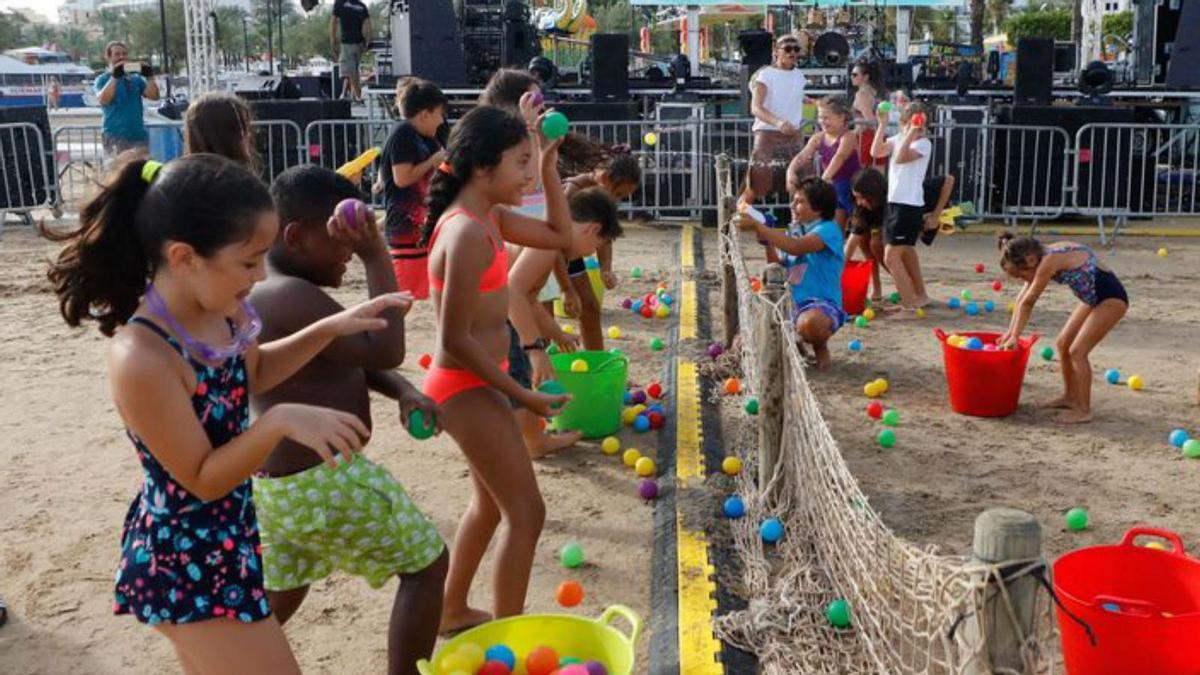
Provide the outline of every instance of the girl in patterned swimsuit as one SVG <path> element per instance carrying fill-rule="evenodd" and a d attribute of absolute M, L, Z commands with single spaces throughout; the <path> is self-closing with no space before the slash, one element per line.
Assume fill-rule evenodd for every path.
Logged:
<path fill-rule="evenodd" d="M 1062 396 L 1047 403 L 1046 407 L 1063 409 L 1057 420 L 1066 423 L 1088 422 L 1091 418 L 1091 375 L 1090 352 L 1126 314 L 1129 304 L 1127 293 L 1114 272 L 1100 265 L 1094 252 L 1087 246 L 1070 242 L 1061 242 L 1048 246 L 1031 237 L 1016 237 L 1009 232 L 1000 235 L 1001 265 L 1009 275 L 1027 282 L 1019 295 L 1009 329 L 1000 339 L 999 346 L 1006 349 L 1015 347 L 1040 295 L 1050 281 L 1069 286 L 1081 303 L 1070 316 L 1057 337 L 1056 344 L 1061 360 L 1065 391 Z"/>
<path fill-rule="evenodd" d="M 114 613 L 131 615 L 170 638 L 185 673 L 220 673 L 244 670 L 251 654 L 258 672 L 299 673 L 298 666 L 265 597 L 256 517 L 249 478 L 285 437 L 312 448 L 334 467 L 336 452 L 348 459 L 363 443 L 367 430 L 355 415 L 307 405 L 279 405 L 249 424 L 248 395 L 265 391 L 285 380 L 337 337 L 385 327 L 386 321 L 374 317 L 382 310 L 407 304 L 400 296 L 383 296 L 323 320 L 288 338 L 260 346 L 254 341 L 261 324 L 245 299 L 256 282 L 264 278 L 264 256 L 276 237 L 277 219 L 267 188 L 247 169 L 217 155 L 193 154 L 165 166 L 128 154 L 80 215 L 80 229 L 51 237 L 67 243 L 48 273 L 69 326 L 95 319 L 103 334 L 113 338 L 108 357 L 114 401 L 143 467 L 144 482 L 130 506 L 122 535 L 122 552 L 116 575 Z"/>

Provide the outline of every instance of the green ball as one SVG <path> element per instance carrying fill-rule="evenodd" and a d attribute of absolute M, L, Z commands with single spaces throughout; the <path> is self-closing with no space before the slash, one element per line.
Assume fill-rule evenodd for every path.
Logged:
<path fill-rule="evenodd" d="M 901 301 L 901 297 L 898 291 L 893 291 L 889 296 L 889 301 L 893 304 L 897 304 Z"/>
<path fill-rule="evenodd" d="M 1040 354 L 1044 360 L 1049 361 L 1053 359 L 1054 355 L 1054 349 L 1048 346 L 1042 349 Z"/>
<path fill-rule="evenodd" d="M 855 326 L 859 328 L 866 328 L 870 322 L 863 316 L 858 316 L 855 320 Z"/>
<path fill-rule="evenodd" d="M 746 402 L 744 407 L 747 413 L 751 415 L 757 415 L 759 411 L 759 402 L 757 398 L 749 398 Z"/>
<path fill-rule="evenodd" d="M 631 271 L 631 275 L 633 279 L 641 279 L 643 274 L 641 267 L 634 267 Z"/>
<path fill-rule="evenodd" d="M 832 600 L 828 605 L 826 611 L 826 617 L 830 624 L 839 628 L 848 628 L 851 624 L 850 605 L 843 599 L 839 599 Z"/>
<path fill-rule="evenodd" d="M 973 296 L 972 292 L 969 290 L 964 290 L 960 292 L 960 297 L 964 300 L 971 300 Z"/>
<path fill-rule="evenodd" d="M 575 657 L 565 656 L 560 659 L 559 664 L 560 668 L 563 668 L 569 665 L 584 664 L 583 660 Z"/>
<path fill-rule="evenodd" d="M 885 429 L 879 433 L 877 440 L 880 446 L 886 448 L 890 448 L 894 446 L 896 442 L 895 432 L 890 429 Z"/>
<path fill-rule="evenodd" d="M 659 351 L 663 350 L 665 346 L 663 341 L 659 338 L 655 337 L 650 342 L 650 348 L 654 351 Z"/>
<path fill-rule="evenodd" d="M 870 298 L 866 298 L 865 300 L 864 298 L 864 308 L 869 308 L 872 306 L 872 302 Z"/>
<path fill-rule="evenodd" d="M 560 350 L 556 344 L 552 344 L 547 348 L 546 353 L 549 355 L 553 355 L 558 354 Z"/>
<path fill-rule="evenodd" d="M 418 440 L 424 440 L 432 437 L 436 424 L 436 417 L 431 415 L 427 420 L 424 413 L 421 409 L 414 409 L 409 415 L 407 423 L 407 428 L 411 436 Z"/>
<path fill-rule="evenodd" d="M 563 546 L 560 552 L 560 561 L 563 567 L 572 569 L 580 567 L 584 561 L 584 555 L 582 547 L 577 543 L 572 542 Z"/>
<path fill-rule="evenodd" d="M 894 409 L 888 409 L 882 416 L 882 423 L 887 426 L 892 427 L 896 426 L 900 420 L 900 415 L 898 411 Z"/>
<path fill-rule="evenodd" d="M 1200 458 L 1200 440 L 1194 439 L 1189 439 L 1182 445 L 1182 454 L 1186 457 L 1191 459 Z"/>
<path fill-rule="evenodd" d="M 1066 515 L 1066 523 L 1069 530 L 1074 531 L 1081 531 L 1087 528 L 1088 524 L 1088 514 L 1086 510 L 1080 507 L 1076 507 L 1069 510 Z"/>
<path fill-rule="evenodd" d="M 543 119 L 542 126 L 542 132 L 547 140 L 553 141 L 566 135 L 568 130 L 569 125 L 567 117 L 558 111 L 547 114 Z"/>

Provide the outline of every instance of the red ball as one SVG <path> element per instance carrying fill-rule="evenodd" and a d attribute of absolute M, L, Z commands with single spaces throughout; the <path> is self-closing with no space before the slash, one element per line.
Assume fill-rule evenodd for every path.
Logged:
<path fill-rule="evenodd" d="M 978 273 L 982 274 L 985 270 L 985 265 L 981 263 L 980 264 L 976 264 L 974 268 L 976 273 Z"/>
<path fill-rule="evenodd" d="M 1002 290 L 1003 286 L 1001 281 L 998 280 L 993 282 L 992 287 L 993 291 L 998 292 Z"/>
<path fill-rule="evenodd" d="M 427 353 L 423 353 L 419 358 L 418 362 L 421 368 L 428 370 L 432 362 L 432 356 Z"/>
<path fill-rule="evenodd" d="M 924 113 L 916 113 L 911 117 L 911 122 L 914 127 L 924 127 L 926 123 L 926 118 Z"/>
<path fill-rule="evenodd" d="M 883 413 L 883 407 L 881 403 L 874 401 L 868 404 L 866 409 L 868 416 L 874 419 L 879 419 Z"/>
<path fill-rule="evenodd" d="M 663 389 L 660 383 L 656 382 L 652 382 L 647 388 L 646 391 L 649 396 L 656 399 L 661 398 L 663 393 Z"/>
<path fill-rule="evenodd" d="M 568 580 L 563 582 L 558 586 L 556 594 L 556 600 L 561 606 L 569 608 L 579 605 L 583 599 L 585 594 L 582 586 L 578 581 L 572 580 Z M 527 659 L 527 669 L 531 674 L 534 672 Z M 557 665 L 557 658 L 554 664 Z M 534 655 L 531 653 L 530 658 Z"/>
<path fill-rule="evenodd" d="M 557 669 L 559 661 L 558 656 L 554 650 L 548 647 L 540 646 L 530 652 L 526 658 L 525 664 L 528 675 L 548 675 Z"/>
<path fill-rule="evenodd" d="M 641 315 L 645 318 L 650 318 L 654 315 L 654 311 L 652 309 L 649 304 L 644 304 L 641 311 Z"/>
<path fill-rule="evenodd" d="M 664 423 L 664 417 L 662 414 L 655 412 L 651 412 L 647 415 L 652 429 L 658 429 L 662 427 Z"/>
<path fill-rule="evenodd" d="M 477 671 L 477 675 L 510 675 L 511 673 L 506 664 L 500 661 L 492 660 L 487 662 Z"/>

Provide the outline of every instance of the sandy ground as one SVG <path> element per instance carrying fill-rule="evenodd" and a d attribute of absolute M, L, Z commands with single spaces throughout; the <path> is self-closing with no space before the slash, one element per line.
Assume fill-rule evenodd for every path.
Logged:
<path fill-rule="evenodd" d="M 993 237 L 967 234 L 939 238 L 932 249 L 919 247 L 930 295 L 939 303 L 923 321 L 874 320 L 865 330 L 848 324 L 831 341 L 834 363 L 828 372 L 809 375 L 826 417 L 850 467 L 886 523 L 910 541 L 940 545 L 948 553 L 969 553 L 975 515 L 992 506 L 1012 506 L 1035 514 L 1043 526 L 1047 552 L 1052 558 L 1074 548 L 1118 542 L 1127 528 L 1144 522 L 1176 531 L 1192 553 L 1200 551 L 1200 531 L 1190 507 L 1200 464 L 1184 458 L 1166 440 L 1176 426 L 1200 436 L 1200 409 L 1194 406 L 1200 362 L 1195 345 L 1200 303 L 1195 294 L 1200 241 L 1179 239 L 1121 239 L 1115 250 L 1101 254 L 1126 285 L 1132 305 L 1123 322 L 1094 351 L 1093 423 L 1062 427 L 1035 404 L 1055 397 L 1063 390 L 1058 360 L 1046 362 L 1036 352 L 1030 359 L 1019 411 L 1004 419 L 971 418 L 950 411 L 940 346 L 932 330 L 1004 330 L 1008 323 L 1007 302 L 1015 298 L 1021 282 L 1005 279 L 1001 293 L 992 292 L 991 282 L 1001 276 Z M 1037 305 L 1029 330 L 1044 335 L 1034 351 L 1050 344 L 1077 301 L 1066 287 L 1052 284 Z M 901 413 L 895 448 L 883 449 L 874 440 L 882 425 L 866 416 L 863 385 L 880 376 L 888 379 L 891 387 L 881 401 Z M 946 308 L 946 300 L 969 288 L 980 303 L 993 298 L 998 310 L 974 318 Z M 1138 373 L 1146 382 L 1141 392 L 1103 382 L 1107 368 L 1118 368 L 1124 378 Z M 1067 531 L 1064 513 L 1077 505 L 1089 510 L 1091 524 L 1084 533 Z M 846 348 L 851 339 L 861 339 L 864 349 L 855 355 Z M 1073 240 L 1098 246 L 1094 238 L 1073 236 Z M 755 274 L 763 267 L 760 254 L 750 267 Z M 1168 247 L 1168 258 L 1157 257 L 1159 247 Z M 1062 240 L 1043 230 L 1043 241 Z M 987 266 L 983 275 L 973 271 L 978 262 Z M 884 275 L 885 294 L 893 290 Z"/>
<path fill-rule="evenodd" d="M 56 249 L 24 228 L 9 228 L 0 242 L 0 385 L 5 392 L 0 410 L 0 437 L 5 438 L 5 460 L 0 479 L 0 593 L 10 606 L 8 624 L 0 630 L 0 673 L 160 673 L 176 670 L 168 642 L 128 617 L 111 617 L 112 578 L 119 551 L 119 529 L 129 502 L 141 483 L 141 470 L 110 401 L 103 364 L 105 342 L 96 329 L 69 330 L 62 321 L 44 275 L 46 258 Z M 603 455 L 593 442 L 538 463 L 538 478 L 549 510 L 527 602 L 530 612 L 557 611 L 553 593 L 560 582 L 571 577 L 581 580 L 588 596 L 572 613 L 592 617 L 614 602 L 629 605 L 648 620 L 653 508 L 638 498 L 636 477 L 615 458 Z M 382 673 L 386 660 L 386 626 L 396 582 L 374 592 L 360 580 L 338 574 L 317 585 L 286 631 L 306 673 Z M 394 472 L 449 541 L 467 500 L 465 467 L 458 449 L 447 436 L 418 444 L 403 431 L 391 402 L 373 400 L 376 430 L 367 454 Z M 647 346 L 651 336 L 666 337 L 668 321 L 645 321 L 617 308 L 621 297 L 636 290 L 645 292 L 677 272 L 678 230 L 630 226 L 618 249 L 616 268 L 625 280 L 605 301 L 605 325 L 618 324 L 626 335 L 616 343 L 632 357 L 630 378 L 644 385 L 661 376 L 666 352 L 652 353 Z M 433 311 L 424 304 L 410 314 L 405 375 L 419 382 L 418 354 L 432 350 Z M 570 540 L 581 542 L 589 563 L 570 575 L 558 563 L 557 549 Z M 360 268 L 353 268 L 348 285 L 335 295 L 347 303 L 366 296 Z M 490 566 L 486 559 L 475 585 L 474 604 L 490 607 Z M 652 453 L 657 444 L 654 433 L 636 437 L 625 429 L 621 442 Z M 639 642 L 639 668 L 644 672 L 649 634 Z M 647 272 L 643 282 L 630 281 L 628 272 L 636 264 Z"/>

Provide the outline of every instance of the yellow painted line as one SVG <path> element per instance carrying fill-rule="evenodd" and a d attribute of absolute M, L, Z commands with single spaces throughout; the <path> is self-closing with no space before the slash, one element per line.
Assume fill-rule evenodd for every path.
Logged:
<path fill-rule="evenodd" d="M 1170 237 L 1191 238 L 1200 237 L 1200 228 L 1176 227 L 1151 227 L 1123 226 L 1120 231 L 1118 237 Z M 1050 236 L 1047 231 L 1052 230 L 1061 235 L 1094 235 L 1098 233 L 1096 225 L 1057 225 L 1050 222 L 1040 222 L 1038 226 L 1038 236 Z M 993 235 L 1008 228 L 1004 224 L 987 222 L 968 225 L 966 229 L 958 231 L 953 235 L 942 236 L 977 235 Z M 1028 228 L 1028 222 L 1021 221 L 1018 228 L 1023 231 Z M 1106 227 L 1106 234 L 1111 234 L 1112 227 L 1110 222 Z"/>
<path fill-rule="evenodd" d="M 682 232 L 681 247 L 681 266 L 684 271 L 689 271 L 694 269 L 694 244 L 695 228 L 691 225 L 685 225 Z"/>
<path fill-rule="evenodd" d="M 681 285 L 681 291 L 682 297 L 680 303 L 679 333 L 678 338 L 682 340 L 696 339 L 698 335 L 698 318 L 696 283 L 691 279 L 685 279 Z"/>
<path fill-rule="evenodd" d="M 700 418 L 699 383 L 697 366 L 694 362 L 678 358 L 676 377 L 677 394 L 676 398 L 677 418 L 677 454 L 676 459 L 677 477 L 681 488 L 687 488 L 689 481 L 703 482 L 705 474 L 705 464 L 700 448 L 702 437 Z"/>

